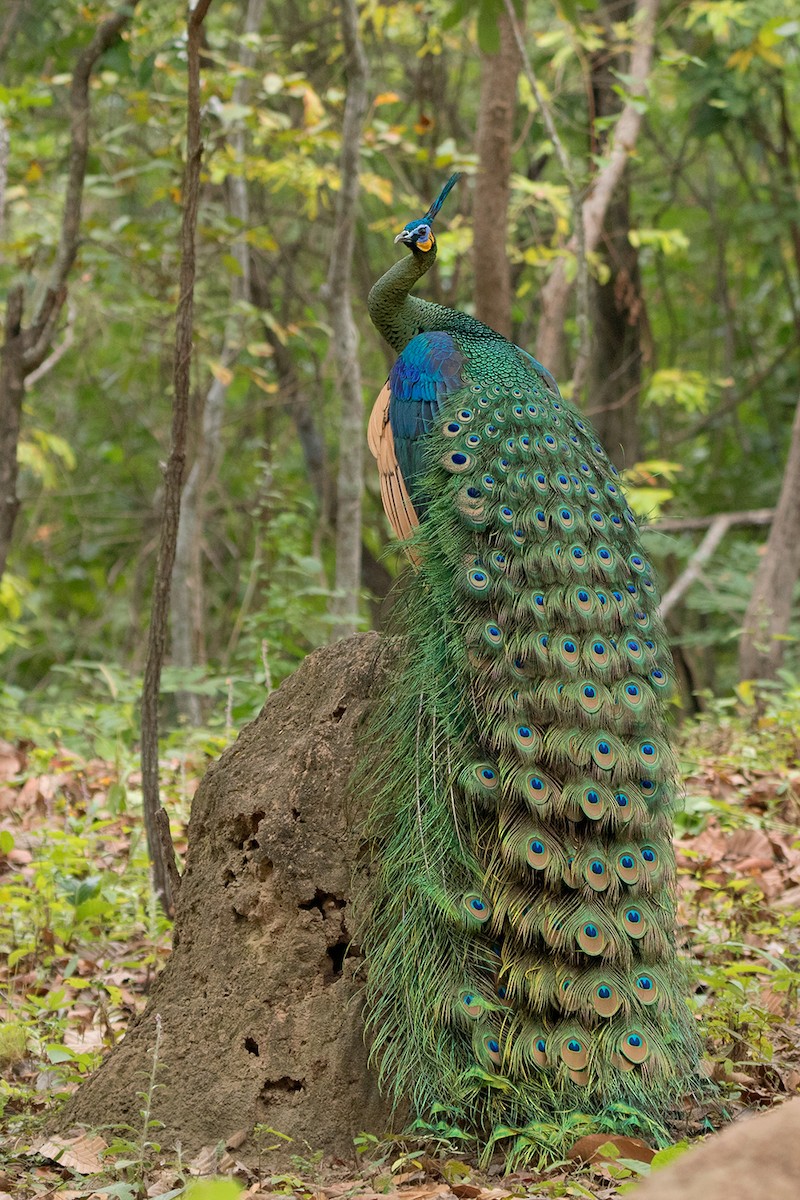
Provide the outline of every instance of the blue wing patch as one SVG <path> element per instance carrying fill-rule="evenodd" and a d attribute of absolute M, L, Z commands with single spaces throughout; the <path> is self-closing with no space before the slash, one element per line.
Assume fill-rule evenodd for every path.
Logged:
<path fill-rule="evenodd" d="M 396 361 L 389 375 L 390 396 L 389 415 L 397 461 L 407 489 L 417 512 L 421 515 L 425 507 L 424 497 L 420 496 L 416 481 L 424 466 L 423 446 L 425 437 L 431 429 L 446 398 L 464 386 L 461 371 L 464 359 L 453 338 L 445 332 L 420 333 L 410 341 Z"/>

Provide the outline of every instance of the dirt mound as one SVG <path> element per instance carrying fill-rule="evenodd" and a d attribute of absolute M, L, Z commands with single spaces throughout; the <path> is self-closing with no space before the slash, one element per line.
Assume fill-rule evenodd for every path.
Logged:
<path fill-rule="evenodd" d="M 364 634 L 316 652 L 269 698 L 259 716 L 207 772 L 192 805 L 185 872 L 178 901 L 173 955 L 155 985 L 146 1009 L 101 1067 L 71 1099 L 59 1119 L 60 1127 L 141 1124 L 142 1092 L 147 1086 L 159 1018 L 161 1038 L 152 1116 L 165 1126 L 152 1136 L 165 1148 L 179 1140 L 186 1152 L 263 1124 L 292 1138 L 289 1154 L 320 1150 L 345 1157 L 353 1154 L 352 1136 L 363 1129 L 382 1134 L 389 1126 L 389 1115 L 366 1064 L 360 997 L 360 958 L 347 925 L 352 872 L 361 847 L 358 829 L 370 797 L 347 798 L 347 783 L 354 761 L 356 728 L 385 688 L 388 651 L 376 634 Z"/>

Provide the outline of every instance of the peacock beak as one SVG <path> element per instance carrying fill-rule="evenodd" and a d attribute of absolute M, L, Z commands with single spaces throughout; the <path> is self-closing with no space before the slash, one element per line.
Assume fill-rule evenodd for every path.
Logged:
<path fill-rule="evenodd" d="M 396 236 L 394 240 L 394 244 L 402 242 L 407 244 L 411 239 L 411 234 L 409 230 L 404 229 Z"/>

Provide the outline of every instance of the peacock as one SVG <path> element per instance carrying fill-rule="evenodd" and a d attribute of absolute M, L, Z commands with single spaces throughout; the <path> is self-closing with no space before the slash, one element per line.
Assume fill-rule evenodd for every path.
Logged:
<path fill-rule="evenodd" d="M 433 222 L 459 175 L 452 176 L 423 217 L 409 222 L 394 240 L 410 251 L 381 277 L 368 296 L 369 317 L 398 356 L 369 419 L 368 442 L 377 463 L 385 513 L 415 566 L 406 594 L 406 650 L 371 734 L 382 755 L 368 767 L 377 793 L 368 822 L 373 855 L 368 912 L 361 938 L 367 963 L 367 1020 L 381 1083 L 426 1128 L 454 1127 L 476 1137 L 487 1152 L 506 1138 L 517 1152 L 547 1143 L 558 1155 L 574 1134 L 591 1129 L 641 1134 L 664 1145 L 670 1109 L 697 1084 L 698 1044 L 684 965 L 676 951 L 675 863 L 670 833 L 677 792 L 676 767 L 665 730 L 665 706 L 671 687 L 671 660 L 657 608 L 658 592 L 616 470 L 587 421 L 561 395 L 552 375 L 529 354 L 466 313 L 422 300 L 410 292 L 437 260 Z"/>

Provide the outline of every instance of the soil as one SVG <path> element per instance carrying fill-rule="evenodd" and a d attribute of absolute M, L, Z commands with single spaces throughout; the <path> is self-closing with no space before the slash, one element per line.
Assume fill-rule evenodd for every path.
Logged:
<path fill-rule="evenodd" d="M 267 1136 L 293 1154 L 305 1155 L 324 1148 L 326 1155 L 353 1157 L 353 1136 L 363 1130 L 381 1135 L 390 1127 L 390 1115 L 368 1068 L 360 1001 L 361 959 L 348 928 L 348 904 L 363 845 L 359 830 L 371 797 L 347 794 L 359 725 L 386 687 L 391 650 L 375 633 L 354 637 L 312 654 L 268 700 L 259 716 L 207 772 L 192 805 L 185 870 L 178 898 L 173 953 L 155 984 L 148 1006 L 100 1068 L 69 1101 L 59 1118 L 60 1128 L 141 1125 L 142 1092 L 146 1090 L 160 1025 L 160 1040 L 152 1116 L 164 1126 L 151 1136 L 164 1148 L 180 1143 L 184 1153 L 248 1134 L 237 1156 L 254 1152 L 253 1126 L 267 1126 L 293 1141 Z"/>

